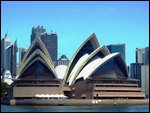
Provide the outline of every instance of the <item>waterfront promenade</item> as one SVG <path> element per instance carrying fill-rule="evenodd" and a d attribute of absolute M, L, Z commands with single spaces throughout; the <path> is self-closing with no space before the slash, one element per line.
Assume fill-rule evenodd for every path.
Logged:
<path fill-rule="evenodd" d="M 112 106 L 127 105 L 136 105 L 149 104 L 149 99 L 114 99 L 116 100 L 112 99 L 85 99 L 87 100 L 79 99 L 48 99 L 50 100 L 46 99 L 39 99 L 41 100 L 35 99 L 26 99 L 22 100 L 11 100 L 10 103 L 12 105 L 43 105 L 58 106 L 80 106 L 91 105 L 96 106 L 94 105 L 103 106 Z"/>

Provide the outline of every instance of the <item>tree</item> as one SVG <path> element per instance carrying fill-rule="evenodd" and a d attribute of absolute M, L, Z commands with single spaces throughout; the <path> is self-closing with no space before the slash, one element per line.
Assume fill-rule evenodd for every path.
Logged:
<path fill-rule="evenodd" d="M 5 83 L 1 83 L 1 98 L 4 97 L 7 92 L 7 91 L 9 87 L 9 85 L 8 84 L 4 82 Z"/>

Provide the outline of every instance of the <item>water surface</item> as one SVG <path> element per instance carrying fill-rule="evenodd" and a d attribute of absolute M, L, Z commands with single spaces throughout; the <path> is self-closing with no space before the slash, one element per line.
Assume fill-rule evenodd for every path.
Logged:
<path fill-rule="evenodd" d="M 15 106 L 1 105 L 1 112 L 148 112 L 149 110 L 149 105 L 139 105 L 123 106 L 112 106 L 108 107 L 107 105 L 107 107 L 93 106 Z"/>

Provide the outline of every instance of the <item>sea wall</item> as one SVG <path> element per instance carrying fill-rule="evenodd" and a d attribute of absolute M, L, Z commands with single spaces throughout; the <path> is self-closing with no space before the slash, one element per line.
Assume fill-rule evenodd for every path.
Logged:
<path fill-rule="evenodd" d="M 44 105 L 57 106 L 61 105 L 59 106 L 79 106 L 92 105 L 107 106 L 112 106 L 127 105 L 136 105 L 149 104 L 149 99 L 119 99 L 121 100 L 117 99 L 115 100 L 113 99 L 106 99 L 108 100 L 104 99 L 100 100 L 99 98 L 99 100 L 93 99 L 84 99 L 86 100 L 80 99 L 63 99 L 65 100 L 61 99 L 38 99 L 40 100 L 34 99 L 14 100 L 15 99 L 11 100 L 10 101 L 10 105 Z"/>

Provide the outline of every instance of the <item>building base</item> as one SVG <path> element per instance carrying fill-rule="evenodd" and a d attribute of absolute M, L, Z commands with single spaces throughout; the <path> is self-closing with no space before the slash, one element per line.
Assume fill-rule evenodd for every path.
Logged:
<path fill-rule="evenodd" d="M 127 105 L 136 105 L 149 104 L 149 99 L 48 99 L 50 100 L 46 99 L 38 99 L 40 100 L 34 99 L 26 99 L 18 100 L 12 99 L 14 100 L 10 100 L 10 105 L 43 105 L 58 106 L 86 106 L 91 105 L 96 106 L 94 105 L 103 106 L 112 106 Z"/>

